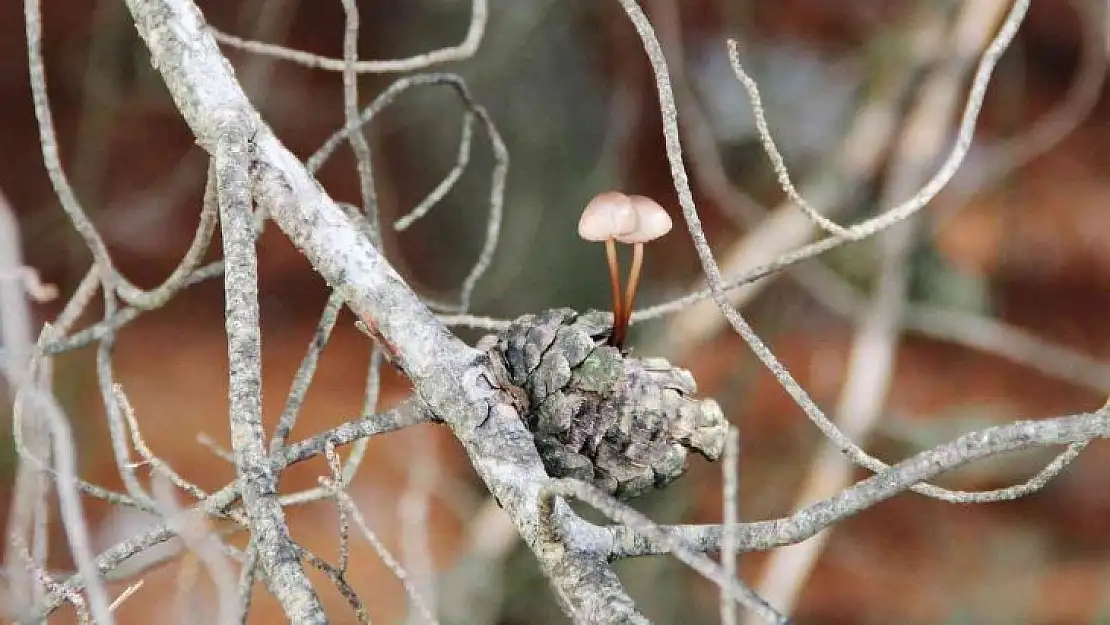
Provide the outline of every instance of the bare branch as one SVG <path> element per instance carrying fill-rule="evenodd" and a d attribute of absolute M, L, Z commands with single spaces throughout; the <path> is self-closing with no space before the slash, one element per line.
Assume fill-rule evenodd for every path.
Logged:
<path fill-rule="evenodd" d="M 281 455 L 271 457 L 272 469 L 275 474 L 289 465 L 324 454 L 326 446 L 330 443 L 336 446 L 344 445 L 369 436 L 394 430 L 405 426 L 430 420 L 431 416 L 418 402 L 410 401 L 384 414 L 345 423 L 319 435 L 284 448 Z M 129 558 L 173 538 L 175 534 L 167 525 L 161 525 L 142 535 L 127 539 L 101 553 L 96 559 L 97 568 L 102 574 L 112 571 Z M 240 484 L 236 482 L 217 491 L 199 503 L 196 509 L 206 514 L 223 515 L 239 498 L 241 493 Z M 70 577 L 62 584 L 66 592 L 83 589 L 85 576 L 79 574 Z M 63 599 L 55 592 L 42 608 L 39 613 L 48 614 L 57 608 Z M 147 511 L 157 511 L 154 507 L 142 507 Z"/>
<path fill-rule="evenodd" d="M 668 552 L 700 574 L 723 588 L 727 586 L 734 599 L 765 622 L 785 624 L 789 622 L 787 618 L 777 612 L 743 583 L 732 577 L 727 577 L 721 567 L 707 558 L 687 548 L 685 544 L 659 528 L 655 523 L 635 510 L 623 504 L 601 491 L 583 482 L 571 479 L 556 479 L 548 483 L 541 492 L 541 504 L 546 514 L 553 514 L 553 500 L 557 497 L 573 497 L 589 505 L 605 516 L 627 528 L 635 528 L 636 532 L 668 546 Z"/>
<path fill-rule="evenodd" d="M 841 432 L 828 418 L 727 299 L 723 289 L 736 285 L 736 281 L 725 282 L 708 245 L 693 199 L 683 159 L 675 105 L 665 58 L 650 23 L 634 0 L 621 0 L 622 5 L 639 33 L 654 72 L 663 120 L 664 135 L 672 176 L 686 222 L 709 286 L 710 293 L 732 327 L 739 334 L 797 404 L 824 435 L 857 464 L 877 473 L 887 466 L 861 449 Z M 1017 0 L 980 60 L 959 127 L 956 145 L 935 175 L 912 199 L 877 217 L 850 228 L 851 236 L 870 236 L 909 217 L 935 195 L 950 177 L 966 153 L 989 78 L 998 60 L 1014 37 L 1028 7 L 1028 0 Z M 913 485 L 913 490 L 946 501 L 981 502 L 1021 496 L 1028 493 L 1031 482 L 1020 486 L 982 493 L 953 492 L 926 484 Z M 749 274 L 753 280 L 781 269 L 802 259 L 812 257 L 848 242 L 844 236 L 833 236 L 785 255 L 770 265 L 767 272 L 759 275 Z M 653 310 L 662 310 L 666 305 Z"/>
<path fill-rule="evenodd" d="M 424 69 L 437 64 L 460 61 L 471 57 L 477 50 L 483 37 L 488 17 L 488 0 L 473 0 L 470 23 L 464 41 L 458 45 L 425 53 L 402 59 L 361 61 L 354 64 L 354 70 L 358 73 L 399 73 Z M 219 42 L 251 52 L 298 63 L 307 67 L 342 72 L 347 66 L 343 60 L 333 59 L 277 45 L 247 40 L 221 32 L 209 26 L 208 29 Z"/>
<path fill-rule="evenodd" d="M 1009 46 L 1022 22 L 1029 5 L 1029 0 L 1016 0 L 998 32 L 983 54 L 975 74 L 962 118 L 958 127 L 955 145 L 932 178 L 928 180 L 912 198 L 885 211 L 878 216 L 856 225 L 828 240 L 840 240 L 840 244 L 861 240 L 904 220 L 921 209 L 939 193 L 955 174 L 971 146 L 975 126 L 991 75 L 998 61 Z M 730 61 L 739 80 L 749 89 L 755 83 L 744 71 L 740 63 L 738 50 L 735 40 L 729 40 Z M 972 28 L 970 32 L 958 32 L 957 37 L 975 37 L 977 33 Z"/>
<path fill-rule="evenodd" d="M 891 388 L 895 358 L 902 335 L 901 321 L 908 297 L 910 257 L 922 225 L 920 217 L 911 216 L 896 228 L 880 234 L 881 266 L 870 302 L 858 319 L 844 384 L 837 406 L 837 425 L 849 440 L 864 442 L 880 421 Z M 919 99 L 905 123 L 881 199 L 884 205 L 914 192 L 927 175 L 927 170 L 942 152 L 944 139 L 959 104 L 956 94 L 971 61 L 986 42 L 1009 2 L 1005 0 L 983 1 L 962 7 L 947 39 L 954 60 L 931 73 L 924 82 Z M 828 530 L 805 542 L 775 551 L 765 569 L 757 589 L 773 604 L 790 614 L 831 534 Z M 798 498 L 797 507 L 833 494 L 850 483 L 852 463 L 833 446 L 825 444 L 812 463 Z"/>
<path fill-rule="evenodd" d="M 409 426 L 436 420 L 435 416 L 417 399 L 411 399 L 386 412 L 346 422 L 330 430 L 303 441 L 286 446 L 273 460 L 276 469 L 279 464 L 283 467 L 323 454 L 328 443 L 338 446 L 344 445 L 379 434 L 385 433 Z"/>
<path fill-rule="evenodd" d="M 1074 0 L 1068 4 L 1077 12 L 1083 33 L 1081 59 L 1072 84 L 1056 107 L 1037 120 L 1018 136 L 984 147 L 981 160 L 986 164 L 983 168 L 971 170 L 965 168 L 953 183 L 937 212 L 937 217 L 932 225 L 934 232 L 940 229 L 977 194 L 993 187 L 1017 170 L 1055 147 L 1089 117 L 1103 90 L 1109 61 L 1105 44 L 1105 27 L 1100 23 L 1099 6 L 1083 0 Z"/>
<path fill-rule="evenodd" d="M 23 611 L 32 599 L 32 578 L 15 545 L 16 539 L 27 545 L 30 541 L 35 504 L 47 497 L 47 481 L 40 468 L 20 463 L 14 480 L 8 514 L 5 547 L 5 568 L 8 578 L 9 609 L 15 612 Z M 0 280 L 0 346 L 4 347 L 0 361 L 0 371 L 12 397 L 16 396 L 24 385 L 32 382 L 30 368 L 33 348 L 31 310 L 24 291 L 18 283 L 12 280 Z M 0 272 L 12 272 L 23 264 L 18 224 L 15 213 L 5 196 L 0 192 Z M 33 431 L 29 432 L 31 453 L 44 457 L 47 449 L 44 433 L 35 414 L 31 424 Z M 20 437 L 19 427 L 17 423 L 13 427 L 13 437 Z M 21 408 L 17 401 L 13 407 L 13 417 Z"/>
<path fill-rule="evenodd" d="M 456 157 L 456 163 L 440 183 L 407 214 L 397 219 L 394 223 L 394 229 L 399 232 L 406 230 L 413 224 L 424 216 L 452 190 L 464 171 L 470 160 L 474 120 L 474 114 L 467 112 L 463 118 L 463 125 Z"/>
<path fill-rule="evenodd" d="M 851 227 L 846 235 L 835 235 L 786 253 L 775 260 L 744 271 L 739 275 L 723 280 L 715 263 L 708 267 L 706 261 L 712 261 L 712 256 L 704 255 L 699 242 L 704 236 L 694 238 L 710 287 L 669 302 L 640 311 L 634 318 L 641 321 L 679 310 L 693 302 L 708 298 L 719 299 L 715 292 L 736 288 L 768 276 L 796 263 L 821 255 L 831 250 L 868 237 L 899 222 L 926 205 L 951 179 L 969 149 L 979 111 L 995 66 L 1013 39 L 1028 9 L 1029 0 L 1016 0 L 1000 29 L 980 59 L 959 126 L 955 145 L 932 178 L 909 200 L 871 219 Z M 671 159 L 672 173 L 688 223 L 693 231 L 695 223 L 700 232 L 700 223 L 690 198 L 689 213 L 683 197 L 688 194 L 688 179 L 681 161 L 681 148 L 676 129 L 672 145 L 669 140 L 668 152 L 675 152 Z M 665 75 L 666 63 L 660 50 L 653 61 L 660 90 L 661 105 L 665 111 L 674 109 L 673 95 L 670 91 L 669 80 L 660 83 L 660 71 Z M 739 75 L 746 75 L 740 66 L 735 42 L 730 42 L 730 56 Z M 651 27 L 645 18 L 635 18 L 641 38 Z M 621 0 L 627 11 L 639 12 L 638 7 L 630 10 L 631 0 Z M 678 124 L 664 114 L 665 127 Z M 652 35 L 650 48 L 658 49 L 658 43 Z"/>
<path fill-rule="evenodd" d="M 129 306 L 106 316 L 103 321 L 67 336 L 62 336 L 43 346 L 43 354 L 48 355 L 55 355 L 99 342 L 136 319 L 145 311 L 141 307 Z M 189 274 L 180 285 L 181 289 L 223 275 L 224 264 L 222 260 L 206 265 Z M 95 267 L 86 277 L 86 281 L 82 285 L 90 284 L 86 289 L 79 288 L 77 295 L 84 295 L 85 304 L 99 285 L 99 276 Z M 77 313 L 69 316 L 71 325 L 85 305 L 83 303 Z M 72 301 L 77 301 L 76 295 Z M 59 320 L 65 318 L 60 315 Z"/>
<path fill-rule="evenodd" d="M 483 126 L 493 152 L 494 164 L 491 172 L 490 191 L 490 210 L 483 245 L 474 265 L 464 280 L 460 290 L 459 305 L 450 312 L 465 313 L 469 308 L 471 298 L 477 283 L 488 269 L 498 244 L 501 229 L 505 187 L 509 160 L 508 151 L 488 112 L 477 103 L 461 78 L 455 74 L 441 73 L 430 73 L 408 76 L 397 80 L 374 99 L 359 115 L 356 123 L 348 122 L 347 127 L 333 134 L 305 162 L 310 172 L 315 172 L 330 156 L 342 141 L 362 132 L 361 128 L 372 121 L 376 115 L 390 105 L 404 92 L 415 87 L 442 85 L 450 87 L 465 107 L 464 128 L 471 116 L 476 116 Z M 447 185 L 454 174 L 453 169 L 431 195 L 423 201 L 422 205 L 436 197 L 437 191 Z M 409 217 L 423 210 L 419 205 Z"/>
<path fill-rule="evenodd" d="M 321 485 L 332 491 L 338 505 L 352 518 L 364 537 L 387 567 L 401 583 L 411 603 L 429 625 L 438 623 L 428 603 L 421 596 L 416 588 L 409 579 L 408 575 L 385 546 L 371 529 L 349 495 L 340 489 L 339 483 L 325 478 L 321 478 Z"/>
<path fill-rule="evenodd" d="M 328 282 L 339 291 L 359 319 L 383 339 L 395 362 L 412 381 L 421 400 L 452 429 L 493 495 L 500 501 L 539 560 L 541 566 L 572 613 L 604 613 L 613 620 L 632 618 L 637 613 L 614 575 L 602 561 L 551 542 L 540 528 L 548 524 L 538 513 L 539 488 L 548 479 L 531 437 L 509 399 L 492 387 L 478 353 L 447 332 L 375 248 L 362 238 L 348 218 L 309 176 L 307 171 L 252 112 L 254 159 L 252 182 L 254 197 Z M 222 142 L 218 112 L 252 111 L 192 3 L 185 0 L 128 0 L 135 22 L 187 123 L 207 150 L 215 151 Z M 581 522 L 568 518 L 564 525 L 570 528 Z"/>
<path fill-rule="evenodd" d="M 373 176 L 370 146 L 357 120 L 359 102 L 357 76 L 355 69 L 358 59 L 359 14 L 356 0 L 341 0 L 345 18 L 345 25 L 343 43 L 343 107 L 349 142 L 356 160 L 356 167 L 363 204 L 362 208 L 367 218 L 371 242 L 379 249 L 382 249 L 380 218 L 377 196 Z"/>
<path fill-rule="evenodd" d="M 247 117 L 225 109 L 217 111 L 216 131 L 219 137 L 215 147 L 215 165 L 225 263 L 225 314 L 230 371 L 229 394 L 231 440 L 245 508 L 261 565 L 271 583 L 271 590 L 280 602 L 288 618 L 299 623 L 323 623 L 327 621 L 323 609 L 292 548 L 284 513 L 277 498 L 276 476 L 268 459 L 263 442 L 261 406 L 262 383 L 257 264 L 248 170 L 251 158 L 250 132 Z"/>
<path fill-rule="evenodd" d="M 147 292 L 133 285 L 115 269 L 105 243 L 81 205 L 62 166 L 52 115 L 50 109 L 41 46 L 40 0 L 25 0 L 25 12 L 28 46 L 28 58 L 34 107 L 37 120 L 44 162 L 53 187 L 62 207 L 89 249 L 101 273 L 101 280 L 120 295 L 126 302 L 138 308 L 149 309 L 162 305 L 179 289 L 208 246 L 213 230 L 214 210 L 210 210 L 204 215 L 193 242 L 182 261 L 162 285 Z"/>
<path fill-rule="evenodd" d="M 1005 358 L 1048 376 L 1076 384 L 1103 394 L 1110 393 L 1110 364 L 1064 346 L 1052 343 L 1029 333 L 1018 327 L 987 317 L 955 310 L 948 310 L 918 303 L 908 308 L 903 321 L 906 327 L 927 336 L 964 345 Z"/>
<path fill-rule="evenodd" d="M 76 457 L 70 425 L 64 413 L 52 394 L 30 385 L 25 385 L 16 400 L 18 411 L 22 405 L 38 414 L 48 433 L 53 459 L 53 475 L 55 479 L 61 519 L 69 543 L 70 551 L 80 573 L 88 582 L 85 588 L 89 598 L 90 612 L 98 623 L 109 624 L 113 622 L 106 591 L 97 572 L 89 537 L 87 523 L 79 497 L 78 480 L 76 473 Z M 43 466 L 36 459 L 23 455 L 21 459 L 28 461 L 35 467 Z M 48 325 L 43 331 L 43 335 L 49 335 L 50 329 Z M 21 426 L 17 417 L 14 422 L 15 429 Z"/>
<path fill-rule="evenodd" d="M 216 621 L 217 625 L 234 625 L 236 610 L 235 592 L 236 581 L 229 564 L 222 551 L 222 545 L 218 537 L 207 528 L 206 520 L 194 511 L 180 509 L 169 480 L 161 476 L 155 476 L 152 489 L 156 501 L 160 508 L 160 512 L 170 527 L 182 540 L 188 549 L 194 553 L 207 570 L 217 593 L 218 616 Z"/>
<path fill-rule="evenodd" d="M 10 545 L 14 552 L 18 556 L 26 570 L 42 588 L 58 594 L 73 606 L 77 616 L 78 624 L 83 625 L 88 625 L 91 621 L 85 600 L 77 591 L 66 589 L 55 581 L 47 571 L 43 569 L 40 562 L 34 557 L 26 544 L 19 535 L 12 535 Z"/>
<path fill-rule="evenodd" d="M 726 443 L 722 467 L 723 513 L 723 531 L 721 549 L 722 570 L 725 577 L 729 579 L 735 578 L 737 574 L 736 540 L 735 536 L 738 519 L 738 490 L 739 434 L 734 425 L 730 429 Z M 735 598 L 730 584 L 721 585 L 721 625 L 736 625 Z"/>
<path fill-rule="evenodd" d="M 139 580 L 130 585 L 118 596 L 116 598 L 109 607 L 109 610 L 113 612 L 117 611 L 120 605 L 132 596 L 144 586 L 144 580 Z"/>
<path fill-rule="evenodd" d="M 148 447 L 142 436 L 134 410 L 121 384 L 113 384 L 114 399 L 118 404 L 123 414 L 131 434 L 132 443 L 136 450 L 143 459 L 143 463 L 149 467 L 153 473 L 169 481 L 198 500 L 206 499 L 208 494 L 198 487 L 181 476 L 167 463 L 153 453 Z M 160 512 L 164 510 L 165 505 L 154 501 Z"/>
<path fill-rule="evenodd" d="M 845 236 L 849 233 L 845 228 L 825 217 L 806 201 L 794 186 L 782 155 L 779 151 L 770 132 L 763 105 L 756 82 L 744 72 L 739 64 L 735 40 L 729 40 L 729 52 L 737 77 L 749 96 L 757 130 L 765 152 L 771 162 L 780 186 L 784 190 L 791 201 L 815 224 L 830 234 Z"/>
<path fill-rule="evenodd" d="M 360 413 L 360 418 L 366 418 L 372 415 L 377 411 L 380 398 L 381 382 L 381 372 L 384 354 L 377 342 L 375 342 L 370 354 L 370 361 L 367 370 L 363 407 Z M 365 456 L 369 440 L 365 439 L 356 441 L 340 476 L 344 489 L 351 484 Z"/>
<path fill-rule="evenodd" d="M 740 524 L 737 529 L 738 548 L 742 551 L 761 551 L 806 540 L 834 524 L 906 491 L 911 486 L 975 461 L 1006 453 L 1058 445 L 1073 445 L 1110 437 L 1110 404 L 1098 411 L 1037 421 L 1019 421 L 966 434 L 950 442 L 920 453 L 886 469 L 832 496 L 781 519 Z M 610 557 L 621 558 L 668 553 L 668 543 L 640 534 L 632 528 L 619 526 L 610 529 Z M 667 529 L 670 535 L 697 551 L 718 551 L 722 540 L 722 527 L 718 525 L 674 526 Z"/>
<path fill-rule="evenodd" d="M 258 551 L 252 539 L 246 549 L 244 560 L 236 587 L 237 593 L 238 623 L 245 624 L 248 618 L 252 602 L 253 590 L 258 563 Z"/>
<path fill-rule="evenodd" d="M 109 331 L 100 340 L 96 353 L 96 363 L 97 383 L 107 419 L 109 437 L 116 466 L 128 495 L 146 506 L 153 506 L 153 502 L 136 475 L 135 470 L 137 466 L 132 460 L 127 438 L 127 428 L 122 412 L 122 408 L 116 398 L 115 391 L 115 380 L 112 363 L 112 356 L 116 338 L 114 332 Z M 104 304 L 104 318 L 110 318 L 115 314 L 118 303 L 115 290 L 106 280 L 102 292 Z"/>
<path fill-rule="evenodd" d="M 107 413 L 113 453 L 128 494 L 113 493 L 81 481 L 73 473 L 65 422 L 53 423 L 55 452 L 37 451 L 49 463 L 39 477 L 55 477 L 79 573 L 61 582 L 41 582 L 33 600 L 44 616 L 87 591 L 97 623 L 111 618 L 99 584 L 111 575 L 123 579 L 166 562 L 165 556 L 122 570 L 123 561 L 176 536 L 201 557 L 221 586 L 219 622 L 246 622 L 256 574 L 278 598 L 289 619 L 299 622 L 327 622 L 320 602 L 303 566 L 320 570 L 346 599 L 360 622 L 369 622 L 369 612 L 348 581 L 350 526 L 359 528 L 409 592 L 415 615 L 434 623 L 432 594 L 423 594 L 426 562 L 406 573 L 383 547 L 345 491 L 364 459 L 369 437 L 421 422 L 449 426 L 492 496 L 490 507 L 505 528 L 476 550 L 504 553 L 507 535 L 519 535 L 532 551 L 563 609 L 578 622 L 646 623 L 610 565 L 617 558 L 670 552 L 722 588 L 722 620 L 734 622 L 734 602 L 775 623 L 787 618 L 736 578 L 735 553 L 793 544 L 907 489 L 952 502 L 996 501 L 1035 492 L 1063 469 L 1092 439 L 1110 437 L 1110 406 L 1095 413 L 1001 426 L 965 436 L 890 467 L 865 452 L 827 418 L 731 304 L 726 292 L 806 258 L 872 236 L 912 217 L 946 185 L 967 153 L 990 74 L 1023 19 L 1029 0 L 1017 0 L 978 66 L 954 145 L 928 183 L 895 173 L 887 204 L 912 196 L 873 218 L 847 228 L 832 221 L 838 206 L 815 210 L 795 187 L 764 116 L 757 86 L 740 65 L 735 42 L 729 42 L 730 61 L 753 102 L 762 144 L 806 231 L 791 246 L 801 245 L 819 227 L 834 234 L 726 281 L 708 245 L 687 179 L 671 77 L 659 43 L 637 0 L 620 0 L 642 42 L 656 80 L 670 173 L 709 288 L 682 301 L 709 297 L 813 422 L 847 458 L 877 474 L 784 519 L 740 524 L 736 508 L 736 433 L 728 437 L 723 525 L 662 527 L 580 482 L 549 479 L 529 427 L 528 404 L 504 378 L 499 355 L 466 345 L 446 328 L 453 325 L 503 330 L 507 321 L 468 315 L 476 285 L 490 265 L 500 236 L 508 153 L 490 117 L 456 74 L 432 73 L 400 77 L 360 111 L 358 74 L 419 69 L 473 55 L 485 31 L 487 0 L 473 0 L 471 27 L 462 45 L 391 62 L 358 59 L 359 17 L 356 0 L 341 0 L 346 20 L 341 61 L 224 35 L 208 27 L 193 0 L 126 0 L 134 22 L 188 127 L 212 160 L 201 218 L 188 252 L 163 285 L 141 291 L 118 273 L 99 234 L 83 211 L 62 168 L 47 100 L 38 29 L 38 0 L 26 0 L 32 88 L 46 166 L 62 205 L 94 256 L 94 266 L 63 313 L 66 329 L 44 333 L 37 355 L 52 354 L 96 342 L 98 382 Z M 475 120 L 487 134 L 494 160 L 484 243 L 462 285 L 457 306 L 422 300 L 384 257 L 366 124 L 411 87 L 446 85 L 461 102 L 461 131 L 455 163 L 442 181 L 394 227 L 400 231 L 425 215 L 450 192 L 470 162 Z M 209 495 L 148 450 L 111 367 L 116 331 L 191 284 L 223 274 L 230 373 L 230 425 L 236 480 Z M 256 242 L 264 220 L 271 219 L 329 284 L 329 296 L 267 448 L 263 432 Z M 344 125 L 304 164 L 283 145 L 251 105 L 217 46 L 217 40 L 249 51 L 342 72 Z M 355 314 L 358 326 L 372 341 L 361 415 L 304 441 L 289 442 L 319 359 L 344 304 Z M 949 491 L 923 482 L 941 473 L 994 454 L 1061 444 L 1069 448 L 1025 484 L 983 493 Z M 92 558 L 72 505 L 81 491 L 139 509 L 162 511 L 163 523 Z M 291 539 L 283 507 L 331 498 L 339 509 L 339 564 L 329 563 Z M 334 202 L 313 177 L 317 167 L 346 141 L 356 156 L 363 207 Z M 427 545 L 415 545 L 414 532 L 424 529 L 431 467 L 423 467 L 401 505 L 412 530 L 404 536 L 406 552 L 428 561 Z M 287 466 L 323 454 L 330 473 L 316 489 L 279 494 L 278 477 Z M 401 406 L 377 415 L 383 357 L 413 382 L 413 396 Z M 229 519 L 250 531 L 245 552 L 180 521 L 184 517 Z M 905 284 L 900 281 L 876 301 L 872 323 L 894 344 Z M 38 497 L 31 511 L 31 571 L 45 574 L 45 498 Z M 160 480 L 152 500 L 134 471 L 146 466 L 199 500 L 180 512 Z M 68 327 L 102 284 L 104 320 L 68 338 Z M 828 169 L 841 174 L 864 158 L 850 153 L 893 117 L 861 124 L 842 155 L 848 163 Z M 616 526 L 598 528 L 577 516 L 563 497 L 583 500 L 618 522 Z M 219 210 L 225 261 L 197 268 L 213 234 Z M 841 411 L 849 417 L 875 417 L 874 401 Z M 191 558 L 179 586 L 190 593 L 199 569 Z M 887 270 L 900 273 L 909 242 L 903 240 Z M 938 72 L 954 71 L 962 58 L 939 64 Z M 336 447 L 354 443 L 344 466 Z M 22 439 L 16 442 L 22 457 L 36 458 Z M 640 319 L 663 313 L 673 302 L 638 315 Z M 883 385 L 871 379 L 871 399 L 882 396 Z M 803 190 L 832 188 L 824 177 Z M 225 558 L 244 564 L 236 579 Z M 1048 367 L 1055 370 L 1083 361 L 1064 359 Z M 723 549 L 720 566 L 703 553 Z M 678 76 L 679 99 L 692 100 Z M 847 191 L 824 194 L 842 204 Z M 971 35 L 965 28 L 954 35 L 961 44 Z M 871 145 L 866 158 L 876 159 L 880 148 Z M 142 463 L 131 462 L 132 445 Z"/>
<path fill-rule="evenodd" d="M 330 337 L 343 303 L 342 299 L 336 292 L 332 292 L 329 297 L 305 354 L 291 383 L 285 405 L 276 425 L 270 443 L 270 454 L 276 454 L 284 446 L 287 438 L 294 426 L 315 373 L 319 358 Z"/>

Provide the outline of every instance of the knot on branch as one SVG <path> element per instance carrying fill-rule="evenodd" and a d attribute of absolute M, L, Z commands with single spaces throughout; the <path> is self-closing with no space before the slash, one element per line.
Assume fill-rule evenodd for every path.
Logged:
<path fill-rule="evenodd" d="M 595 311 L 580 315 L 572 309 L 557 309 L 520 317 L 501 333 L 485 337 L 478 345 L 488 351 L 498 382 L 513 395 L 550 476 L 582 479 L 619 498 L 628 500 L 672 481 L 686 471 L 688 451 L 695 451 L 711 461 L 720 458 L 729 426 L 715 400 L 693 398 L 697 386 L 691 374 L 661 358 L 634 359 L 603 343 L 611 328 L 607 314 Z"/>

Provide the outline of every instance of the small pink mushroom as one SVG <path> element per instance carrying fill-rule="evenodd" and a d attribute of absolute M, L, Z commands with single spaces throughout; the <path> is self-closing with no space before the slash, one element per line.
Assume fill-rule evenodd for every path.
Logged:
<path fill-rule="evenodd" d="M 615 319 L 614 330 L 609 342 L 620 349 L 624 343 L 643 264 L 643 244 L 663 236 L 672 229 L 672 220 L 664 208 L 652 199 L 642 196 L 632 195 L 630 201 L 637 220 L 635 228 L 616 237 L 617 241 L 627 244 L 633 244 L 633 258 L 622 306 L 621 314 Z"/>
<path fill-rule="evenodd" d="M 610 278 L 613 302 L 614 328 L 623 314 L 619 276 L 619 264 L 615 244 L 618 237 L 630 234 L 636 230 L 639 221 L 631 199 L 625 194 L 614 191 L 598 194 L 588 203 L 583 212 L 578 225 L 579 236 L 586 241 L 605 242 Z M 614 337 L 611 333 L 610 340 Z"/>

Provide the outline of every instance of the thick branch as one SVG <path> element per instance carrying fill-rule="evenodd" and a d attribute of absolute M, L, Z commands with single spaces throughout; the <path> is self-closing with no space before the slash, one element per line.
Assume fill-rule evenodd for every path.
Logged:
<path fill-rule="evenodd" d="M 487 368 L 477 352 L 449 333 L 304 168 L 263 123 L 239 86 L 191 0 L 126 0 L 138 30 L 150 50 L 154 66 L 161 72 L 174 101 L 203 148 L 214 153 L 222 135 L 218 122 L 221 112 L 240 112 L 250 118 L 254 131 L 251 183 L 255 201 L 272 218 L 355 313 L 382 340 L 384 349 L 412 381 L 419 399 L 449 426 L 465 447 L 476 470 L 515 523 L 569 610 L 580 618 L 600 622 L 637 622 L 642 620 L 604 558 L 567 547 L 583 523 L 571 514 L 558 515 L 556 532 L 540 532 L 539 489 L 548 479 L 529 433 L 504 394 L 490 383 Z"/>
<path fill-rule="evenodd" d="M 262 385 L 260 325 L 257 262 L 248 178 L 250 155 L 248 119 L 232 111 L 219 127 L 220 136 L 215 157 L 220 215 L 225 261 L 225 320 L 228 339 L 228 361 L 230 373 L 229 400 L 231 440 L 239 482 L 253 540 L 274 594 L 291 620 L 298 623 L 323 623 L 327 621 L 318 597 L 306 577 L 292 544 L 284 513 L 277 496 L 277 480 L 264 447 L 261 401 Z"/>

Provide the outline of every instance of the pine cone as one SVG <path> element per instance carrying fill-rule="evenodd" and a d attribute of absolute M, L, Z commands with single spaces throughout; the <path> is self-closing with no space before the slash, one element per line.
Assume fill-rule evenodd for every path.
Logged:
<path fill-rule="evenodd" d="M 696 451 L 711 461 L 720 458 L 729 425 L 713 399 L 693 399 L 696 388 L 692 375 L 660 358 L 638 359 L 624 356 L 616 349 L 603 343 L 611 329 L 606 314 L 594 310 L 582 315 L 570 309 L 557 309 L 518 318 L 502 333 L 485 337 L 478 345 L 487 351 L 500 384 L 514 395 L 550 476 L 582 479 L 621 499 L 635 498 L 653 487 L 663 487 L 686 471 L 688 450 Z"/>

